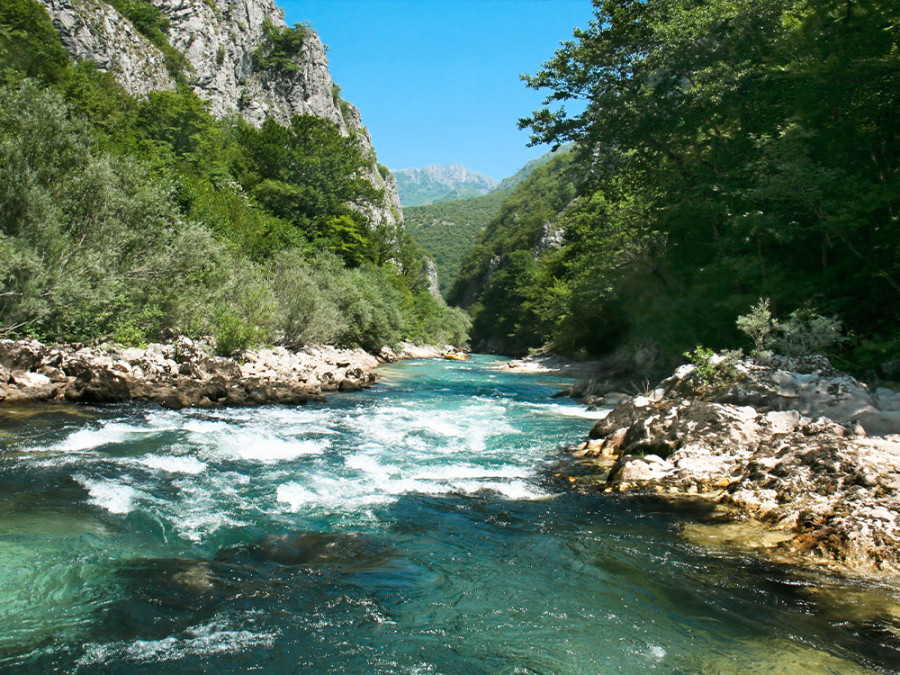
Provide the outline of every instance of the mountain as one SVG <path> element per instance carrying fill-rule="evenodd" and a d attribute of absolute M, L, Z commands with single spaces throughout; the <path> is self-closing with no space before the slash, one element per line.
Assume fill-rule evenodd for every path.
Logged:
<path fill-rule="evenodd" d="M 394 225 L 401 210 L 397 187 L 389 172 L 379 169 L 369 134 L 356 107 L 340 98 L 340 90 L 331 79 L 324 47 L 316 32 L 302 25 L 286 27 L 283 12 L 272 0 L 39 0 L 46 8 L 63 45 L 78 62 L 92 61 L 100 71 L 110 73 L 129 93 L 141 97 L 151 91 L 170 90 L 185 82 L 209 107 L 211 114 L 220 119 L 236 112 L 258 128 L 268 117 L 285 126 L 294 115 L 312 115 L 333 122 L 345 136 L 353 134 L 370 159 L 366 177 L 376 189 L 385 191 L 386 203 L 369 205 L 374 221 Z"/>
<path fill-rule="evenodd" d="M 498 181 L 488 176 L 468 170 L 460 163 L 444 166 L 433 164 L 420 169 L 415 168 L 392 171 L 399 189 L 400 202 L 404 207 L 408 207 L 469 198 L 489 193 L 498 185 Z"/>
<path fill-rule="evenodd" d="M 413 239 L 434 261 L 438 271 L 439 289 L 445 295 L 453 285 L 463 256 L 474 243 L 481 232 L 499 210 L 507 194 L 494 192 L 479 197 L 404 208 L 404 224 L 406 231 Z"/>

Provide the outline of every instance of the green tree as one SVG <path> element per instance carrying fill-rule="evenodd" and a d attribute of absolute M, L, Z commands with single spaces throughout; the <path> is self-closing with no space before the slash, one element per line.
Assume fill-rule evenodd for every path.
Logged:
<path fill-rule="evenodd" d="M 324 247 L 339 251 L 351 264 L 371 257 L 369 235 L 374 226 L 365 215 L 364 206 L 382 204 L 384 197 L 367 179 L 368 162 L 356 140 L 351 136 L 342 136 L 338 128 L 328 121 L 312 116 L 294 116 L 289 127 L 284 127 L 269 118 L 258 130 L 246 124 L 239 126 L 239 137 L 249 159 L 249 165 L 239 168 L 242 182 L 260 204 L 274 215 L 294 224 L 311 241 L 322 240 Z"/>
<path fill-rule="evenodd" d="M 766 295 L 781 307 L 799 307 L 811 300 L 857 334 L 894 342 L 900 314 L 900 261 L 896 221 L 900 199 L 900 133 L 897 110 L 900 87 L 900 7 L 885 0 L 597 0 L 591 25 L 578 31 L 537 74 L 525 78 L 529 87 L 549 91 L 544 107 L 521 121 L 538 143 L 576 142 L 582 195 L 606 204 L 574 231 L 573 247 L 593 251 L 587 258 L 574 249 L 565 257 L 562 278 L 573 280 L 573 301 L 596 279 L 593 298 L 616 297 L 631 335 L 646 338 L 661 334 L 676 354 L 696 343 L 735 342 L 738 338 L 731 318 L 755 298 Z M 615 244 L 624 228 L 639 246 Z M 621 264 L 637 249 L 640 264 Z M 562 107 L 568 101 L 583 101 L 583 106 Z"/>
<path fill-rule="evenodd" d="M 30 78 L 41 78 L 49 82 L 56 82 L 65 78 L 70 62 L 69 54 L 63 49 L 46 9 L 37 0 L 5 0 L 0 6 L 0 81 L 13 82 L 25 77 Z"/>

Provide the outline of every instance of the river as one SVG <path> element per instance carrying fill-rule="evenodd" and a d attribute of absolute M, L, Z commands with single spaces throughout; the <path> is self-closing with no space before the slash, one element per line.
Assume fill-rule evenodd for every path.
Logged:
<path fill-rule="evenodd" d="M 411 361 L 383 367 L 377 387 L 304 407 L 170 411 L 134 405 L 0 409 L 0 671 L 104 673 L 210 672 L 319 673 L 816 673 L 894 672 L 900 665 L 900 623 L 895 613 L 898 589 L 797 573 L 727 549 L 702 546 L 682 537 L 683 514 L 661 503 L 572 494 L 551 477 L 560 446 L 581 441 L 593 420 L 576 404 L 548 398 L 563 384 L 548 377 L 491 369 L 502 360 L 478 355 L 471 362 Z"/>

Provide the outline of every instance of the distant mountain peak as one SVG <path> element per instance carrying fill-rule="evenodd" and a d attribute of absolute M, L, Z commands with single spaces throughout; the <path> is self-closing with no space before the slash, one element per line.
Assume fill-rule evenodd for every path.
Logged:
<path fill-rule="evenodd" d="M 397 181 L 401 203 L 404 207 L 421 205 L 467 198 L 486 194 L 495 188 L 499 183 L 496 179 L 467 169 L 460 162 L 447 165 L 431 164 L 422 168 L 416 168 L 397 170 L 392 172 Z"/>

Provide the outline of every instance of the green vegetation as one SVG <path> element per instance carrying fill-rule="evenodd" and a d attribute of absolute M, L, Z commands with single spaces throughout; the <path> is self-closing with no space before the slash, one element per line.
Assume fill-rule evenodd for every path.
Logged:
<path fill-rule="evenodd" d="M 230 353 L 261 342 L 293 345 L 317 341 L 373 349 L 405 339 L 465 342 L 469 321 L 463 311 L 450 308 L 428 295 L 422 267 L 423 254 L 400 229 L 372 220 L 373 208 L 382 205 L 383 196 L 362 178 L 370 162 L 352 137 L 344 137 L 329 123 L 315 117 L 295 117 L 287 128 L 268 121 L 259 130 L 238 119 L 215 120 L 200 99 L 186 86 L 136 99 L 90 64 L 73 65 L 65 55 L 41 5 L 33 0 L 14 0 L 0 8 L 0 69 L 5 83 L 0 89 L 0 336 L 32 336 L 51 341 L 91 341 L 113 338 L 137 345 L 172 331 L 215 337 L 219 352 Z"/>
<path fill-rule="evenodd" d="M 537 168 L 549 162 L 559 155 L 570 151 L 573 147 L 572 143 L 547 152 L 535 159 L 529 161 L 519 169 L 516 173 L 511 176 L 504 178 L 494 191 L 496 193 L 507 193 L 512 191 L 528 178 Z"/>
<path fill-rule="evenodd" d="M 445 296 L 455 281 L 462 259 L 497 212 L 508 195 L 504 193 L 491 193 L 482 196 L 456 201 L 443 202 L 422 206 L 403 208 L 406 231 L 427 254 L 432 257 L 437 266 L 441 293 Z"/>
<path fill-rule="evenodd" d="M 464 256 L 476 242 L 479 235 L 499 212 L 504 201 L 509 198 L 511 191 L 529 177 L 534 170 L 550 161 L 557 155 L 570 150 L 568 146 L 555 152 L 549 152 L 527 163 L 515 174 L 503 180 L 495 190 L 485 195 L 452 201 L 440 201 L 432 204 L 403 208 L 407 233 L 434 259 L 438 270 L 441 294 L 447 296 L 454 284 Z"/>
<path fill-rule="evenodd" d="M 177 79 L 182 79 L 187 63 L 183 54 L 177 50 L 169 43 L 167 34 L 170 24 L 167 18 L 148 0 L 103 0 L 131 22 L 135 29 L 145 37 L 163 53 L 169 73 Z"/>
<path fill-rule="evenodd" d="M 761 354 L 772 342 L 774 334 L 779 327 L 770 310 L 770 300 L 766 298 L 761 300 L 751 310 L 748 314 L 739 316 L 736 321 L 736 328 L 753 340 L 755 354 Z"/>
<path fill-rule="evenodd" d="M 470 308 L 473 318 L 473 335 L 495 350 L 517 352 L 542 344 L 550 338 L 557 317 L 550 301 L 559 291 L 554 279 L 544 274 L 545 266 L 536 260 L 535 249 L 546 223 L 553 220 L 575 197 L 575 184 L 566 170 L 570 163 L 570 155 L 562 155 L 534 171 L 503 203 L 498 214 L 492 219 L 463 259 L 458 276 L 448 296 L 450 303 Z"/>
<path fill-rule="evenodd" d="M 716 354 L 714 350 L 698 345 L 692 352 L 686 352 L 682 355 L 694 366 L 693 377 L 702 388 L 717 388 L 727 386 L 744 379 L 744 373 L 737 368 L 737 363 L 744 356 L 741 350 L 729 350 L 720 355 Z"/>
<path fill-rule="evenodd" d="M 900 6 L 886 0 L 702 0 L 602 0 L 596 3 L 595 19 L 562 48 L 527 85 L 548 92 L 546 106 L 521 122 L 539 143 L 576 143 L 572 165 L 578 178 L 576 201 L 549 203 L 545 194 L 533 198 L 548 205 L 548 219 L 564 229 L 566 246 L 529 264 L 516 260 L 524 276 L 513 284 L 521 297 L 517 307 L 491 305 L 487 261 L 501 269 L 507 256 L 534 247 L 535 227 L 507 218 L 488 230 L 461 275 L 453 300 L 473 305 L 475 339 L 522 349 L 549 339 L 561 350 L 601 352 L 630 341 L 657 340 L 667 356 L 679 355 L 696 344 L 736 345 L 742 339 L 733 319 L 760 297 L 771 298 L 771 311 L 784 315 L 809 306 L 843 324 L 849 339 L 831 346 L 831 355 L 858 373 L 900 356 L 900 115 Z M 506 319 L 528 313 L 518 328 Z M 573 100 L 585 103 L 567 110 L 557 105 Z"/>
<path fill-rule="evenodd" d="M 70 57 L 61 44 L 47 12 L 43 6 L 34 0 L 5 0 L 0 6 L 0 78 L 4 82 L 13 82 L 25 77 L 39 77 L 51 82 L 55 82 L 66 76 L 69 67 Z"/>
<path fill-rule="evenodd" d="M 296 59 L 300 52 L 305 36 L 312 29 L 302 24 L 297 24 L 293 27 L 280 27 L 265 18 L 262 27 L 265 40 L 254 50 L 253 59 L 255 67 L 259 70 L 274 70 L 284 72 L 290 72 L 299 71 L 300 65 Z"/>
<path fill-rule="evenodd" d="M 770 355 L 768 348 L 773 347 L 778 353 L 791 356 L 804 356 L 821 353 L 844 341 L 841 323 L 837 317 L 825 317 L 808 307 L 803 307 L 793 311 L 786 320 L 779 320 L 774 317 L 769 309 L 769 298 L 761 299 L 749 313 L 738 317 L 736 325 L 739 330 L 754 341 L 754 355 L 759 356 Z"/>

